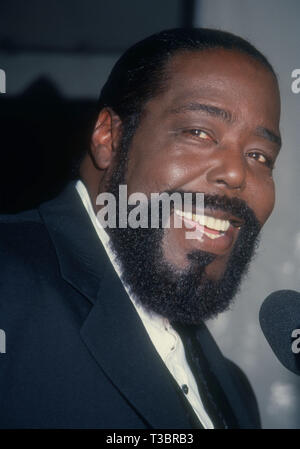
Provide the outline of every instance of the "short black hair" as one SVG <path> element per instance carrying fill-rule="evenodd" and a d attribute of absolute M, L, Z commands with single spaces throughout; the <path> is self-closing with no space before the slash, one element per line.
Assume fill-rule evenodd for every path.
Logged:
<path fill-rule="evenodd" d="M 132 46 L 122 55 L 113 68 L 106 83 L 103 88 L 100 95 L 97 109 L 99 113 L 104 107 L 110 107 L 123 121 L 127 121 L 130 116 L 138 117 L 147 101 L 163 90 L 166 79 L 164 69 L 172 56 L 179 52 L 203 51 L 203 50 L 220 48 L 228 50 L 238 51 L 246 54 L 263 64 L 276 78 L 275 71 L 265 56 L 246 40 L 231 33 L 219 30 L 204 28 L 178 28 L 158 32 Z"/>
<path fill-rule="evenodd" d="M 246 40 L 229 32 L 214 29 L 202 28 L 176 28 L 159 32 L 148 37 L 131 46 L 119 59 L 114 66 L 106 82 L 101 91 L 95 112 L 95 119 L 103 108 L 110 108 L 121 118 L 123 125 L 124 148 L 128 146 L 138 126 L 143 108 L 147 101 L 154 97 L 166 87 L 168 77 L 165 69 L 167 64 L 176 53 L 183 52 L 197 52 L 212 49 L 223 49 L 241 52 L 258 61 L 277 78 L 273 68 L 265 56 Z M 81 161 L 86 153 L 86 150 L 78 156 L 74 156 L 72 167 L 72 174 L 75 178 L 79 176 Z"/>

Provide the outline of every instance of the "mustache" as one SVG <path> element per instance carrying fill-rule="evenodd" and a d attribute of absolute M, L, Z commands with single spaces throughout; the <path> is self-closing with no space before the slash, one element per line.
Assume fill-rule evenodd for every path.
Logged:
<path fill-rule="evenodd" d="M 198 193 L 204 194 L 204 208 L 208 208 L 214 210 L 219 210 L 223 212 L 228 213 L 245 222 L 246 223 L 255 225 L 256 228 L 262 228 L 253 209 L 243 200 L 237 197 L 229 197 L 225 195 L 211 194 L 206 194 L 202 192 L 189 192 L 181 190 L 167 190 L 166 192 L 169 196 L 175 193 L 181 196 L 182 202 L 184 201 L 184 194 L 189 193 L 191 197 L 191 205 L 196 207 L 196 194 Z M 175 207 L 172 203 L 171 208 Z"/>
<path fill-rule="evenodd" d="M 170 197 L 176 193 L 176 196 L 181 198 L 181 204 L 184 205 L 188 204 L 189 207 L 198 207 L 197 196 L 198 194 L 204 195 L 204 209 L 207 208 L 211 210 L 217 210 L 229 214 L 243 223 L 242 228 L 253 231 L 258 234 L 262 226 L 259 221 L 253 209 L 243 199 L 236 197 L 230 197 L 226 195 L 212 194 L 206 194 L 202 192 L 190 192 L 182 190 L 166 190 L 158 193 L 159 195 L 166 194 Z M 148 219 L 150 228 L 151 208 L 151 201 L 140 203 L 141 210 L 145 209 L 148 210 Z M 158 205 L 159 219 L 159 229 L 162 225 L 162 215 L 163 203 L 161 200 Z M 129 215 L 132 210 L 137 206 L 135 205 L 127 205 L 127 214 Z M 174 211 L 175 203 L 170 200 L 170 214 Z M 119 212 L 117 207 L 116 213 L 118 218 Z"/>

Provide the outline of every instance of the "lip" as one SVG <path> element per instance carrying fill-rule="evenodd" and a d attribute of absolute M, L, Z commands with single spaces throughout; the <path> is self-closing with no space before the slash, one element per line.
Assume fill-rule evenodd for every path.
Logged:
<path fill-rule="evenodd" d="M 241 220 L 229 214 L 227 214 L 221 211 L 205 209 L 205 215 L 213 216 L 212 217 L 230 221 L 230 226 L 227 231 L 222 233 L 220 237 L 213 239 L 209 238 L 204 232 L 205 231 L 212 234 L 219 234 L 219 232 L 205 227 L 183 216 L 180 217 L 184 225 L 183 229 L 186 234 L 186 238 L 193 242 L 199 249 L 218 255 L 224 255 L 231 249 L 239 231 L 239 227 L 243 224 Z M 187 237 L 192 231 L 192 237 Z"/>

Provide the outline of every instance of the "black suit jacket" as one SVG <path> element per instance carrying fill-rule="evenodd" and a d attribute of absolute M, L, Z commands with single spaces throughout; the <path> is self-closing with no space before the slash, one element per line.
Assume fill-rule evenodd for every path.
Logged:
<path fill-rule="evenodd" d="M 168 429 L 201 427 L 192 409 L 155 350 L 137 314 L 109 260 L 75 189 L 71 183 L 59 197 L 41 205 L 38 209 L 11 216 L 2 216 L 0 220 L 0 328 L 6 332 L 6 354 L 0 354 L 0 428 L 143 428 Z M 245 376 L 239 368 L 223 356 L 204 324 L 196 328 L 178 327 L 185 346 L 187 357 L 197 380 L 202 397 L 217 427 L 251 428 L 260 426 L 256 401 L 252 390 Z"/>

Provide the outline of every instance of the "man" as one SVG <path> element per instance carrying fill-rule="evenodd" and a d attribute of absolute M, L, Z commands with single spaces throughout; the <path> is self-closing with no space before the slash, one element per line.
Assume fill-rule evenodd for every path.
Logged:
<path fill-rule="evenodd" d="M 0 327 L 6 332 L 7 342 L 6 354 L 1 355 L 0 392 L 1 400 L 0 427 L 127 428 L 257 428 L 260 424 L 256 400 L 248 381 L 240 369 L 222 355 L 203 322 L 228 308 L 251 259 L 260 230 L 272 211 L 274 202 L 273 166 L 280 147 L 279 125 L 280 103 L 276 76 L 266 58 L 247 42 L 228 33 L 202 29 L 177 29 L 159 33 L 133 46 L 118 61 L 100 95 L 99 110 L 89 151 L 84 155 L 80 167 L 80 180 L 72 184 L 57 198 L 40 206 L 37 210 L 1 219 L 1 304 Z M 116 209 L 117 226 L 105 227 L 97 217 L 103 208 L 98 195 L 108 192 L 120 203 L 119 185 L 127 185 L 127 195 L 142 194 L 149 199 L 152 193 L 192 194 L 192 214 L 171 207 L 169 227 L 136 228 L 120 226 L 120 209 Z M 204 211 L 201 216 L 195 208 L 196 193 L 204 194 Z M 188 225 L 201 231 L 198 238 L 186 238 Z M 183 226 L 175 227 L 175 214 L 181 217 Z"/>

